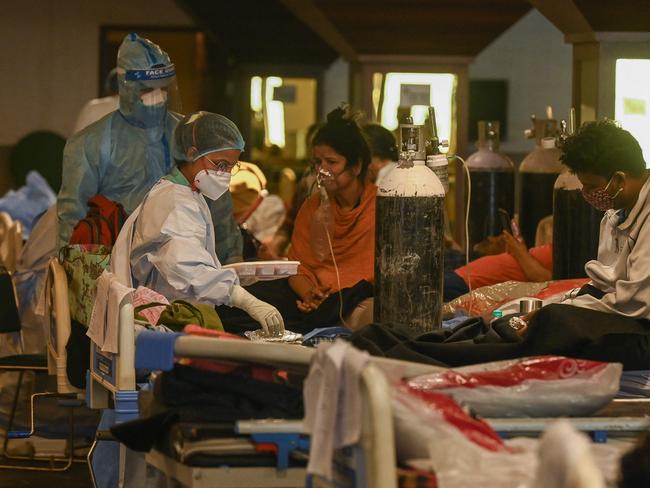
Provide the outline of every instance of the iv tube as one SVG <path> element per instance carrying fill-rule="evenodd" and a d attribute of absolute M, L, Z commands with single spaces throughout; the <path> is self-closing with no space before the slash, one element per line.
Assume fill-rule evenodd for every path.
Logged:
<path fill-rule="evenodd" d="M 324 229 L 330 254 L 331 256 L 337 279 L 337 283 L 339 298 L 339 317 L 343 326 L 347 326 L 343 317 L 343 299 L 340 280 L 340 274 L 334 253 L 330 232 L 330 225 L 329 219 L 322 220 L 317 217 L 313 223 L 317 226 L 322 225 Z M 324 179 L 333 179 L 334 175 L 330 171 L 322 169 L 318 169 L 316 182 L 320 193 L 320 216 L 326 215 L 331 218 L 329 206 L 329 197 L 323 183 Z M 321 250 L 320 249 L 316 250 L 315 251 L 318 255 Z"/>

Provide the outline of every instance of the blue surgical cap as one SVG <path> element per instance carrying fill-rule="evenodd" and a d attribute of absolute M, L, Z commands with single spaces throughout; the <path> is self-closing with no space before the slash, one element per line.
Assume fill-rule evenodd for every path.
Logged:
<path fill-rule="evenodd" d="M 187 154 L 192 147 L 198 149 L 190 161 L 195 161 L 205 155 L 215 151 L 234 150 L 243 151 L 245 146 L 244 140 L 237 126 L 230 119 L 218 114 L 201 111 L 186 116 L 177 126 L 174 133 L 173 157 L 179 161 L 189 161 Z"/>

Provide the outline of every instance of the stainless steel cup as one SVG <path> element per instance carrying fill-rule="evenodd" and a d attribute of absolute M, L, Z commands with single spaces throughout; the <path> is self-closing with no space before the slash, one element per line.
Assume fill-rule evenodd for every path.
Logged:
<path fill-rule="evenodd" d="M 542 300 L 536 299 L 521 299 L 520 302 L 520 313 L 526 314 L 538 309 L 542 308 L 542 304 L 543 304 Z"/>

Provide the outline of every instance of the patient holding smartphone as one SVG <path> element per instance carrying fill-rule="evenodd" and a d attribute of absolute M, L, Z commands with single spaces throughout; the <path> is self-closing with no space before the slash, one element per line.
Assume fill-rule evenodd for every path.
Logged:
<path fill-rule="evenodd" d="M 468 292 L 471 284 L 471 289 L 492 285 L 508 281 L 516 281 L 539 282 L 551 280 L 552 271 L 552 243 L 548 243 L 528 249 L 522 239 L 514 236 L 512 232 L 518 229 L 510 227 L 511 231 L 504 230 L 502 234 L 488 239 L 489 247 L 504 250 L 503 252 L 484 256 L 472 261 L 467 265 L 445 273 L 444 280 L 444 302 L 450 301 Z"/>

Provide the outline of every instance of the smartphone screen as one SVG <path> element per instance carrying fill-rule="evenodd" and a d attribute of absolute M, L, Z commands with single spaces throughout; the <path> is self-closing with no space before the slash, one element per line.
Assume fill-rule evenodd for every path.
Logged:
<path fill-rule="evenodd" d="M 517 222 L 515 218 L 510 218 L 509 213 L 505 209 L 499 208 L 498 210 L 499 218 L 502 229 L 509 232 L 517 239 L 521 241 L 522 239 L 520 229 Z"/>
<path fill-rule="evenodd" d="M 511 231 L 512 235 L 518 240 L 523 242 L 523 239 L 517 221 L 513 218 L 510 223 Z"/>

